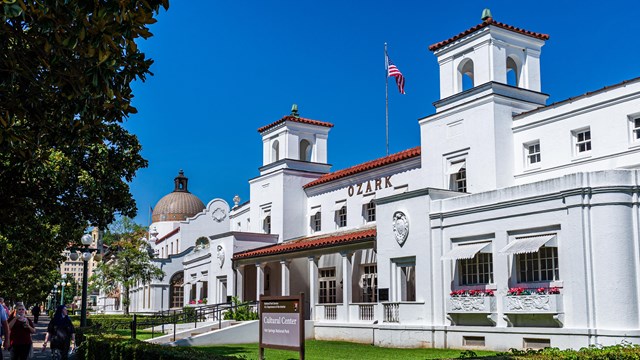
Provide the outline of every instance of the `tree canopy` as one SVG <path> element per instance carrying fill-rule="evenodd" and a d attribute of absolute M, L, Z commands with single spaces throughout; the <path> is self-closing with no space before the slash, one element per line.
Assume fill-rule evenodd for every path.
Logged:
<path fill-rule="evenodd" d="M 168 0 L 111 0 L 97 1 L 75 0 L 3 0 L 0 4 L 0 266 L 5 270 L 0 273 L 0 289 L 7 298 L 25 296 L 44 299 L 53 282 L 22 289 L 22 275 L 36 277 L 54 270 L 62 260 L 61 251 L 72 242 L 77 242 L 88 225 L 104 228 L 119 214 L 132 217 L 136 215 L 136 206 L 128 184 L 139 169 L 146 166 L 137 137 L 123 128 L 122 122 L 137 111 L 131 104 L 133 97 L 131 83 L 137 80 L 144 81 L 152 63 L 138 48 L 136 41 L 152 36 L 148 26 L 154 23 L 161 8 L 168 9 Z M 32 266 L 37 266 L 38 270 L 31 273 Z"/>
<path fill-rule="evenodd" d="M 145 238 L 146 234 L 146 228 L 136 224 L 131 219 L 123 218 L 114 223 L 105 233 L 104 239 L 105 244 L 109 244 L 109 250 L 105 259 L 98 267 L 91 278 L 92 288 L 98 289 L 108 294 L 121 287 L 123 296 L 123 307 L 126 315 L 129 311 L 129 289 L 140 283 L 149 283 L 154 279 L 162 279 L 164 272 L 152 263 L 153 254 L 149 250 L 149 246 Z"/>

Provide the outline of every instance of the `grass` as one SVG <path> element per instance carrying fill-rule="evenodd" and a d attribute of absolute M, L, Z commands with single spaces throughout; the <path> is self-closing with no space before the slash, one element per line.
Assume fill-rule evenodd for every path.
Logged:
<path fill-rule="evenodd" d="M 151 331 L 142 330 L 138 330 L 136 336 L 137 340 L 146 340 L 150 339 L 154 337 L 163 336 L 164 334 L 160 332 L 157 331 L 153 333 L 153 337 Z M 110 330 L 106 333 L 113 334 L 127 338 L 131 338 L 131 330 L 125 329 L 121 330 Z"/>
<path fill-rule="evenodd" d="M 375 347 L 370 345 L 345 342 L 308 340 L 305 343 L 305 358 L 316 360 L 358 359 L 393 360 L 401 359 L 405 360 L 444 359 L 458 358 L 463 350 L 441 349 L 408 349 Z M 251 360 L 258 359 L 258 343 L 244 344 L 224 345 L 196 347 L 212 354 L 234 356 Z M 297 352 L 272 349 L 265 349 L 265 360 L 295 360 L 300 359 Z M 495 355 L 495 352 L 483 351 L 475 351 L 478 356 L 486 356 Z"/>

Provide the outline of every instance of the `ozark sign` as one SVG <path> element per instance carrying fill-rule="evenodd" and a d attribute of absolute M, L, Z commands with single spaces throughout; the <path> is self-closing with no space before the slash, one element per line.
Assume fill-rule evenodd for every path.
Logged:
<path fill-rule="evenodd" d="M 391 182 L 391 175 L 383 178 L 372 180 L 354 185 L 350 185 L 348 188 L 348 196 L 351 197 L 355 195 L 361 195 L 393 186 Z"/>
<path fill-rule="evenodd" d="M 259 358 L 264 360 L 264 348 L 271 348 L 298 351 L 300 355 L 300 359 L 304 359 L 304 341 L 305 337 L 304 332 L 304 294 L 302 293 L 298 296 L 276 297 L 268 297 L 262 296 L 260 299 L 260 311 Z"/>

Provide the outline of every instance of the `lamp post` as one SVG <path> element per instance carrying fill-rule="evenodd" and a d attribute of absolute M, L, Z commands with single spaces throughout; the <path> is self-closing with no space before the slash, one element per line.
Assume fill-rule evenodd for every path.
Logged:
<path fill-rule="evenodd" d="M 65 287 L 70 285 L 71 283 L 66 281 L 67 275 L 68 274 L 62 274 L 62 278 L 60 282 L 57 285 L 61 286 L 61 294 L 60 305 L 64 305 L 64 293 Z"/>
<path fill-rule="evenodd" d="M 89 234 L 86 234 L 81 237 L 82 248 L 71 248 L 70 258 L 74 261 L 78 259 L 79 256 L 77 252 L 78 251 L 82 252 L 81 256 L 83 263 L 82 294 L 81 301 L 81 315 L 80 326 L 85 328 L 86 324 L 87 299 L 88 275 L 88 262 L 91 258 L 93 252 L 99 252 L 92 256 L 96 261 L 100 261 L 102 259 L 102 255 L 97 248 L 89 248 L 93 241 L 93 237 Z"/>

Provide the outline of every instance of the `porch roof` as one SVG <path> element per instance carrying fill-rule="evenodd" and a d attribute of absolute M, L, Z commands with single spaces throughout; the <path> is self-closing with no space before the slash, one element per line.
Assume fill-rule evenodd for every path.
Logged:
<path fill-rule="evenodd" d="M 376 239 L 377 231 L 375 227 L 369 227 L 364 229 L 362 228 L 341 232 L 337 232 L 309 237 L 305 237 L 293 240 L 252 250 L 236 253 L 232 260 L 237 260 L 267 256 L 297 252 L 314 250 L 324 248 L 353 244 Z"/>

